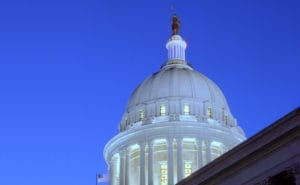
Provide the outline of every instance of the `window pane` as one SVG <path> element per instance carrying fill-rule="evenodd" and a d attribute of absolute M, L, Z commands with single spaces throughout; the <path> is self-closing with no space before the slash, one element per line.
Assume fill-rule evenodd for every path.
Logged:
<path fill-rule="evenodd" d="M 190 105 L 186 104 L 184 106 L 184 112 L 183 110 L 184 115 L 190 115 Z"/>
<path fill-rule="evenodd" d="M 144 116 L 144 111 L 142 110 L 140 110 L 138 116 L 138 120 L 141 121 L 143 120 Z"/>
<path fill-rule="evenodd" d="M 207 111 L 207 115 L 210 119 L 211 118 L 213 117 L 212 112 L 212 108 L 208 108 Z"/>
<path fill-rule="evenodd" d="M 160 108 L 160 116 L 165 116 L 166 114 L 166 106 L 165 105 L 161 105 Z"/>

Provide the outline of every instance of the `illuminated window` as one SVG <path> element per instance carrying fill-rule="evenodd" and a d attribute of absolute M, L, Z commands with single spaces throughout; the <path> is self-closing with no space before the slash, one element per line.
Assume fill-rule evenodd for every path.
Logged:
<path fill-rule="evenodd" d="M 186 162 L 184 166 L 184 173 L 185 177 L 189 176 L 192 172 L 192 166 L 190 162 Z"/>
<path fill-rule="evenodd" d="M 160 108 L 160 116 L 165 116 L 166 114 L 166 106 L 165 105 L 161 105 Z"/>
<path fill-rule="evenodd" d="M 210 119 L 211 118 L 213 117 L 212 112 L 212 108 L 208 108 L 207 111 L 207 115 Z"/>
<path fill-rule="evenodd" d="M 142 121 L 144 117 L 144 111 L 142 110 L 141 109 L 138 113 L 138 121 Z"/>
<path fill-rule="evenodd" d="M 163 163 L 165 164 L 161 164 L 160 167 L 160 185 L 166 185 L 168 184 L 168 180 L 167 177 L 168 179 L 167 164 Z"/>
<path fill-rule="evenodd" d="M 184 106 L 183 113 L 185 115 L 190 115 L 190 105 L 189 104 L 185 104 Z"/>

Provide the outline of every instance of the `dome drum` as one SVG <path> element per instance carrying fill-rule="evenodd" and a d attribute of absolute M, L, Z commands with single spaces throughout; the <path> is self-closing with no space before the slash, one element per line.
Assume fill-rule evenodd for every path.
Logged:
<path fill-rule="evenodd" d="M 106 160 L 109 163 L 111 176 L 118 177 L 116 181 L 111 184 L 124 184 L 129 181 L 129 184 L 136 185 L 142 184 L 140 181 L 150 184 L 147 180 L 153 179 L 155 185 L 164 184 L 165 180 L 172 178 L 172 182 L 176 182 L 185 177 L 197 169 L 201 168 L 208 163 L 232 148 L 245 139 L 243 134 L 237 134 L 234 130 L 213 124 L 209 125 L 204 123 L 200 124 L 179 121 L 171 123 L 148 124 L 143 127 L 137 127 L 121 133 L 110 141 L 105 148 L 104 153 Z M 170 177 L 160 178 L 162 168 L 166 169 L 166 173 Z M 120 156 L 116 162 L 114 156 Z M 160 163 L 166 165 L 161 167 Z M 184 171 L 190 171 L 185 174 Z M 126 170 L 118 170 L 120 169 L 128 169 Z M 190 166 L 191 163 L 195 166 Z M 150 166 L 147 164 L 154 164 Z M 171 171 L 167 169 L 173 169 Z"/>
<path fill-rule="evenodd" d="M 213 120 L 226 127 L 236 127 L 236 121 L 226 109 L 221 107 L 217 107 L 213 105 L 208 102 L 203 102 L 199 100 L 191 99 L 174 98 L 170 100 L 168 99 L 162 99 L 155 102 L 149 102 L 131 109 L 129 112 L 124 115 L 122 120 L 120 124 L 120 131 L 124 131 L 132 127 L 161 122 L 168 121 L 174 121 L 183 120 L 197 122 L 208 122 L 208 119 Z M 165 112 L 162 116 L 160 110 L 163 105 L 165 108 Z M 189 112 L 184 112 L 185 106 L 189 106 Z M 142 110 L 143 114 L 143 119 L 140 119 L 139 115 Z M 208 112 L 210 109 L 211 113 Z"/>

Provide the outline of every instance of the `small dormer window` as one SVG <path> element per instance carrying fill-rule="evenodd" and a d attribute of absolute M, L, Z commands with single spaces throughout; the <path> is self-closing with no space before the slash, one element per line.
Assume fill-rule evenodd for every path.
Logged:
<path fill-rule="evenodd" d="M 190 115 L 191 111 L 190 113 L 190 105 L 189 104 L 185 104 L 183 110 L 183 114 L 186 115 Z"/>
<path fill-rule="evenodd" d="M 139 110 L 138 115 L 138 121 L 142 121 L 144 118 L 144 111 L 143 110 Z"/>
<path fill-rule="evenodd" d="M 207 111 L 207 115 L 210 119 L 211 118 L 213 117 L 212 108 L 208 108 Z"/>
<path fill-rule="evenodd" d="M 166 116 L 166 106 L 164 105 L 160 105 L 160 116 Z"/>

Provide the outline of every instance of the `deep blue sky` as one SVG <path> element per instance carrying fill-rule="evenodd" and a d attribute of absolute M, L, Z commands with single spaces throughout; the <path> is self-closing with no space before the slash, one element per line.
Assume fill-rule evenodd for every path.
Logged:
<path fill-rule="evenodd" d="M 105 143 L 117 133 L 117 127 L 129 97 L 134 88 L 149 75 L 157 70 L 166 59 L 165 44 L 170 35 L 170 18 L 169 5 L 172 0 L 50 0 L 10 0 L 0 2 L 0 180 L 0 184 L 7 185 L 27 184 L 32 185 L 91 185 L 95 184 L 95 173 L 106 172 L 106 166 L 102 154 Z M 180 0 L 173 0 L 182 23 L 181 35 L 188 41 L 187 59 L 198 70 L 216 82 L 224 92 L 233 113 L 249 137 L 300 105 L 300 0 L 218 0 L 197 0 L 192 1 Z"/>

